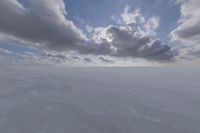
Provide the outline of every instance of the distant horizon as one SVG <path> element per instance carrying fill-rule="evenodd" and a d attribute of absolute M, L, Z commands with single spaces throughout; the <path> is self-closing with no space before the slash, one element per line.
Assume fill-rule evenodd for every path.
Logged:
<path fill-rule="evenodd" d="M 200 0 L 0 0 L 0 133 L 200 133 Z"/>

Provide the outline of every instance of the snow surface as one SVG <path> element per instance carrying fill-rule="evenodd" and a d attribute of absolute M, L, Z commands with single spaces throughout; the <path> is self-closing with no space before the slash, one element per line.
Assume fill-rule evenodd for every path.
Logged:
<path fill-rule="evenodd" d="M 107 67 L 103 68 L 91 67 L 86 68 L 76 67 L 72 68 L 68 67 L 50 66 L 2 66 L 0 68 L 0 133 L 200 133 L 200 69 L 196 68 L 181 68 L 175 67 L 161 68 L 155 67 L 149 68 Z"/>

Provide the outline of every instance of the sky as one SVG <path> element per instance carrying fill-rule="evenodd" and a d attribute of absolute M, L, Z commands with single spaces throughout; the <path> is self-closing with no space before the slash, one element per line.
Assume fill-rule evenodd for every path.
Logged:
<path fill-rule="evenodd" d="M 129 66 L 136 65 L 167 65 L 183 63 L 187 64 L 200 64 L 200 14 L 200 0 L 110 0 L 58 0 L 0 0 L 0 63 L 13 63 L 44 64 L 84 65 L 115 65 L 119 66 L 124 65 Z"/>

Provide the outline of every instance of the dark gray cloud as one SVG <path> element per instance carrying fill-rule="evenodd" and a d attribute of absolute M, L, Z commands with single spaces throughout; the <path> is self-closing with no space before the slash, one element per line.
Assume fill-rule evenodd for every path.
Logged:
<path fill-rule="evenodd" d="M 180 29 L 175 32 L 175 34 L 179 35 L 177 36 L 184 39 L 188 39 L 192 37 L 200 35 L 200 20 L 199 22 L 195 24 L 190 26 L 191 27 L 184 27 L 184 29 Z"/>
<path fill-rule="evenodd" d="M 77 29 L 73 22 L 65 18 L 67 14 L 65 10 L 65 3 L 61 0 L 27 0 L 26 5 L 19 3 L 22 1 L 12 0 L 0 0 L 0 32 L 4 34 L 12 36 L 17 38 L 20 40 L 29 42 L 33 44 L 39 43 L 42 46 L 60 50 L 60 49 L 67 48 L 72 49 L 76 45 L 84 40 L 84 36 L 79 29 Z"/>
<path fill-rule="evenodd" d="M 69 59 L 68 55 L 64 54 L 65 53 L 51 52 L 45 51 L 41 53 L 41 56 L 51 58 L 56 58 L 64 60 L 69 60 Z"/>
<path fill-rule="evenodd" d="M 103 36 L 99 38 L 100 42 L 101 43 L 88 43 L 86 44 L 90 44 L 80 48 L 82 49 L 79 51 L 82 53 L 87 53 L 99 55 L 108 55 L 118 57 L 125 57 L 144 58 L 150 60 L 155 60 L 159 61 L 166 60 L 172 60 L 174 56 L 178 54 L 167 45 L 163 44 L 160 40 L 156 40 L 152 39 L 153 38 L 149 36 L 145 36 L 137 35 L 137 32 L 139 31 L 135 31 L 135 28 L 131 27 L 130 26 L 128 31 L 127 29 L 113 26 L 109 26 L 101 29 L 104 34 Z M 95 35 L 94 33 L 94 36 L 101 36 L 101 34 L 100 34 Z"/>
<path fill-rule="evenodd" d="M 89 62 L 90 63 L 94 61 L 90 58 L 88 57 L 84 58 L 85 63 L 86 62 Z"/>
<path fill-rule="evenodd" d="M 92 37 L 88 38 L 73 24 L 73 22 L 66 18 L 67 14 L 63 0 L 0 0 L 0 33 L 4 35 L 4 36 L 8 36 L 19 41 L 19 42 L 31 44 L 31 45 L 47 49 L 61 51 L 71 50 L 75 50 L 82 54 L 99 55 L 106 55 L 124 58 L 122 57 L 144 58 L 150 60 L 171 60 L 175 55 L 169 46 L 163 44 L 158 40 L 153 39 L 147 35 L 142 35 L 140 30 L 135 27 L 130 25 L 118 27 L 112 26 L 103 27 L 99 28 L 94 28 L 94 32 L 92 33 Z M 60 55 L 45 54 L 42 56 L 46 56 L 54 58 L 59 58 L 65 60 L 66 56 Z M 87 59 L 84 61 L 90 62 L 92 61 Z M 103 60 L 101 61 L 108 62 L 107 60 Z"/>
<path fill-rule="evenodd" d="M 108 59 L 104 57 L 100 57 L 97 59 L 104 63 L 114 63 L 115 61 Z"/>

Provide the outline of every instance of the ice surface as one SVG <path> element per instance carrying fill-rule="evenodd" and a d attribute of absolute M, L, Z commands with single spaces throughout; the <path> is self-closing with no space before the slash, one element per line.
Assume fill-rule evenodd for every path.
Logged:
<path fill-rule="evenodd" d="M 200 69 L 196 68 L 184 68 L 176 67 L 160 68 L 156 67 L 152 68 L 127 68 L 107 67 L 103 68 L 91 67 L 86 68 L 76 67 L 72 68 L 68 67 L 50 66 L 0 66 L 0 133 L 200 133 Z"/>

